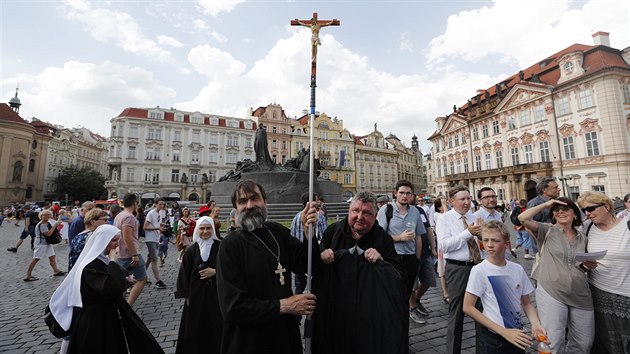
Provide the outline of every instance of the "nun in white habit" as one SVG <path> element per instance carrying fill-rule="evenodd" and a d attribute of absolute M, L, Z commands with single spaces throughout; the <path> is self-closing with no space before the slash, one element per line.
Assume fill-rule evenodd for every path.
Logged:
<path fill-rule="evenodd" d="M 218 304 L 216 285 L 216 264 L 220 241 L 217 237 L 212 217 L 203 216 L 197 220 L 193 236 L 193 244 L 186 250 L 181 264 L 177 281 L 177 289 L 174 297 L 185 299 L 179 331 L 176 352 L 181 354 L 208 353 L 219 353 L 220 349 L 223 321 Z"/>
<path fill-rule="evenodd" d="M 119 229 L 110 225 L 101 225 L 92 233 L 72 270 L 53 294 L 49 303 L 52 314 L 64 330 L 72 329 L 67 353 L 89 353 L 93 354 L 104 353 L 164 353 L 160 346 L 141 320 L 125 300 L 123 294 L 127 286 L 127 273 L 116 262 L 109 259 L 109 252 L 118 247 L 121 234 Z M 78 311 L 73 310 L 80 307 Z"/>

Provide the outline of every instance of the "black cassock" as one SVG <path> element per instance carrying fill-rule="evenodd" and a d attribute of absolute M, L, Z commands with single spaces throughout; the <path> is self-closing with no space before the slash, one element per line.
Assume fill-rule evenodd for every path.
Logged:
<path fill-rule="evenodd" d="M 185 354 L 204 353 L 211 354 L 220 353 L 221 336 L 223 324 L 223 320 L 219 309 L 216 288 L 216 277 L 201 280 L 198 271 L 209 267 L 216 269 L 216 262 L 220 241 L 214 241 L 207 262 L 202 262 L 199 245 L 195 243 L 188 248 L 184 254 L 177 281 L 177 289 L 175 293 L 175 298 L 189 298 L 189 304 L 184 303 L 177 342 L 176 353 Z"/>
<path fill-rule="evenodd" d="M 271 353 L 278 354 L 303 352 L 300 335 L 298 317 L 293 315 L 279 315 L 279 299 L 292 297 L 291 273 L 306 273 L 308 250 L 308 244 L 290 236 L 290 231 L 282 225 L 267 221 L 266 228 L 272 232 L 280 247 L 280 263 L 285 269 L 283 286 L 279 280 L 279 275 L 275 273 L 278 263 L 275 257 L 250 233 L 240 228 L 232 232 L 222 240 L 218 257 L 217 275 L 219 303 L 224 320 L 223 337 L 221 348 L 222 353 L 244 354 L 249 353 Z M 264 227 L 253 232 L 277 255 L 278 247 Z M 313 241 L 314 269 L 321 263 L 317 243 Z"/>
<path fill-rule="evenodd" d="M 87 265 L 83 270 L 81 278 L 81 291 L 83 306 L 81 310 L 73 315 L 71 336 L 68 353 L 112 354 L 123 353 L 141 354 L 148 353 L 165 353 L 139 317 L 125 300 L 123 294 L 126 288 L 126 281 L 124 271 L 116 262 L 111 262 L 107 265 L 98 258 Z"/>
<path fill-rule="evenodd" d="M 331 264 L 322 266 L 313 281 L 313 291 L 317 296 L 317 308 L 314 314 L 314 332 L 312 344 L 313 353 L 326 354 L 373 354 L 408 354 L 408 332 L 409 328 L 408 301 L 404 287 L 404 271 L 394 248 L 392 239 L 376 223 L 371 231 L 359 240 L 353 239 L 346 219 L 328 227 L 322 241 L 321 250 L 331 248 L 335 253 L 335 261 Z M 356 245 L 364 251 L 374 247 L 381 255 L 384 260 L 373 264 L 368 262 L 365 256 L 347 251 Z"/>

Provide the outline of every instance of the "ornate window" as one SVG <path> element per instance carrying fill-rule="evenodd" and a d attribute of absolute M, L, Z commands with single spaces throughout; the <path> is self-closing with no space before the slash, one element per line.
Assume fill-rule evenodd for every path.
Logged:
<path fill-rule="evenodd" d="M 503 160 L 502 151 L 499 150 L 495 152 L 496 164 L 497 168 L 503 168 Z"/>
<path fill-rule="evenodd" d="M 526 163 L 530 164 L 534 162 L 533 153 L 533 148 L 531 144 L 529 144 L 524 146 L 525 162 Z"/>
<path fill-rule="evenodd" d="M 545 118 L 545 114 L 544 105 L 542 104 L 538 105 L 537 104 L 534 108 L 534 120 L 535 122 L 539 122 L 541 121 Z"/>
<path fill-rule="evenodd" d="M 587 150 L 587 156 L 596 156 L 600 155 L 600 153 L 598 143 L 597 133 L 595 132 L 587 132 L 585 135 L 586 146 Z"/>
<path fill-rule="evenodd" d="M 570 159 L 575 159 L 576 157 L 575 152 L 574 141 L 572 136 L 568 136 L 563 138 L 563 144 L 565 159 L 569 160 Z"/>
<path fill-rule="evenodd" d="M 557 115 L 560 116 L 565 115 L 571 113 L 569 101 L 569 97 L 565 95 L 565 97 L 558 98 L 555 102 Z"/>
<path fill-rule="evenodd" d="M 519 164 L 520 164 L 519 153 L 518 147 L 514 147 L 510 149 L 512 150 L 511 151 L 512 165 L 515 166 Z"/>
<path fill-rule="evenodd" d="M 579 95 L 580 109 L 585 109 L 594 106 L 593 101 L 592 95 L 592 91 L 589 89 L 586 89 L 579 91 Z"/>
<path fill-rule="evenodd" d="M 539 143 L 540 155 L 541 160 L 542 162 L 546 162 L 550 161 L 550 158 L 549 145 L 548 141 L 543 141 Z"/>

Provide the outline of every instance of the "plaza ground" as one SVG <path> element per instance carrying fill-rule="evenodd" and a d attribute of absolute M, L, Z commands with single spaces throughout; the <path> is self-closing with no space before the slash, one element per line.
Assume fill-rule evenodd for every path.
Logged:
<path fill-rule="evenodd" d="M 44 309 L 54 291 L 62 281 L 64 277 L 52 277 L 52 271 L 47 260 L 40 260 L 32 274 L 40 280 L 32 282 L 23 282 L 27 267 L 32 257 L 29 238 L 20 248 L 17 253 L 10 253 L 5 249 L 14 246 L 23 226 L 15 227 L 10 219 L 5 221 L 0 231 L 0 280 L 2 295 L 0 306 L 0 353 L 58 353 L 61 340 L 52 336 L 45 325 L 43 319 Z M 174 297 L 174 287 L 179 266 L 176 249 L 171 245 L 166 264 L 159 272 L 168 289 L 157 290 L 153 285 L 147 285 L 133 307 L 167 353 L 174 353 L 175 349 L 183 301 Z M 410 353 L 443 353 L 445 349 L 448 318 L 448 306 L 443 300 L 438 278 L 438 288 L 429 289 L 422 301 L 425 307 L 433 312 L 426 319 L 427 323 L 422 325 L 411 322 L 409 334 Z M 474 323 L 467 317 L 464 326 L 462 353 L 475 353 L 475 338 Z M 61 244 L 55 246 L 58 264 L 61 270 L 67 270 L 69 245 Z M 519 249 L 517 262 L 523 265 L 527 273 L 530 273 L 533 262 L 522 258 L 523 252 Z M 141 241 L 141 252 L 146 258 L 146 248 Z M 151 274 L 148 279 L 155 281 Z"/>

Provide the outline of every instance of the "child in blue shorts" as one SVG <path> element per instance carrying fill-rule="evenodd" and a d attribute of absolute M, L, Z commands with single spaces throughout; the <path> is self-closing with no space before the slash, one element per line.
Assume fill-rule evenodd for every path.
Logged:
<path fill-rule="evenodd" d="M 169 238 L 171 238 L 167 235 L 162 234 L 160 237 L 160 241 L 158 247 L 158 256 L 160 259 L 160 267 L 164 267 L 165 259 L 167 256 L 169 244 Z"/>

